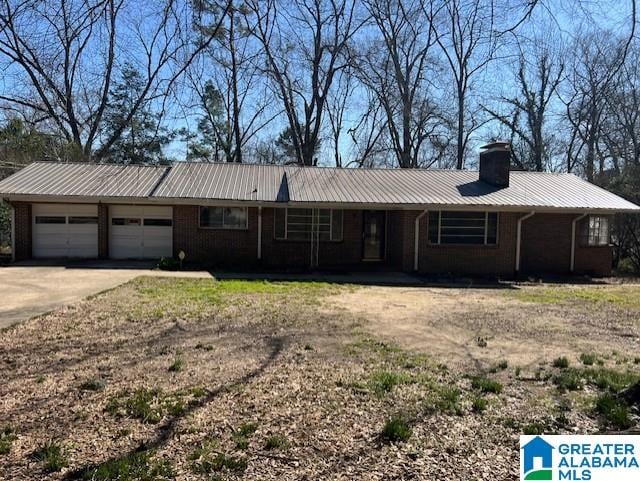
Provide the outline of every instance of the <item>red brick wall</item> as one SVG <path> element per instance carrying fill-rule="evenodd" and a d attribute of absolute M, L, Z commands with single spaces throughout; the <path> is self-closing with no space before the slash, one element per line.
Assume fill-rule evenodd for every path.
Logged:
<path fill-rule="evenodd" d="M 516 222 L 520 214 L 514 213 L 500 213 L 498 223 L 498 244 L 493 246 L 477 246 L 435 245 L 428 242 L 428 215 L 423 216 L 420 222 L 419 272 L 429 274 L 464 274 L 475 275 L 504 276 L 508 277 L 514 274 L 515 266 Z M 415 220 L 421 211 L 398 213 L 404 217 L 403 267 L 405 271 L 413 270 L 414 254 L 414 242 Z"/>
<path fill-rule="evenodd" d="M 109 257 L 109 214 L 108 205 L 104 204 L 98 204 L 98 257 L 101 259 L 105 259 Z"/>
<path fill-rule="evenodd" d="M 192 261 L 206 263 L 213 266 L 236 267 L 254 266 L 257 262 L 257 245 L 258 241 L 257 226 L 257 208 L 248 208 L 248 230 L 208 229 L 199 227 L 199 207 L 176 205 L 173 210 L 173 247 L 175 257 L 182 250 L 186 253 L 185 263 Z"/>
<path fill-rule="evenodd" d="M 576 232 L 577 238 L 575 257 L 575 274 L 585 274 L 593 276 L 607 276 L 611 275 L 613 262 L 613 249 L 611 245 L 603 246 L 587 246 L 581 236 L 582 229 L 586 226 L 588 219 L 586 218 L 578 223 Z M 614 220 L 610 219 L 610 226 Z"/>
<path fill-rule="evenodd" d="M 12 203 L 15 210 L 15 250 L 15 261 L 24 260 L 32 257 L 32 212 L 31 205 L 26 203 Z"/>

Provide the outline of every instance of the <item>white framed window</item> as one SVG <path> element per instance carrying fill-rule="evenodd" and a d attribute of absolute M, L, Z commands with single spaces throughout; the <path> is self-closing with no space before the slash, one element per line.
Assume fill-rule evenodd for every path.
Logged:
<path fill-rule="evenodd" d="M 245 207 L 211 207 L 201 206 L 199 212 L 199 224 L 201 228 L 240 230 L 246 230 L 248 227 L 248 209 Z"/>
<path fill-rule="evenodd" d="M 310 240 L 313 232 L 317 235 L 320 241 L 341 241 L 343 238 L 343 211 L 332 209 L 280 208 L 275 210 L 274 223 L 275 223 L 274 230 L 275 238 L 281 240 L 305 241 Z"/>
<path fill-rule="evenodd" d="M 493 245 L 497 244 L 498 229 L 498 213 L 494 212 L 437 211 L 429 212 L 429 242 L 433 244 L 487 245 Z"/>
<path fill-rule="evenodd" d="M 592 246 L 605 246 L 610 244 L 610 227 L 609 218 L 605 216 L 592 215 L 584 222 L 583 233 L 583 245 Z"/>

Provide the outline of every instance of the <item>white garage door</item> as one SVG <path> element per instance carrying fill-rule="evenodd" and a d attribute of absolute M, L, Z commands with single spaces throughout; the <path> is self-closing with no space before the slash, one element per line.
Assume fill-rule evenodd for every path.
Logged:
<path fill-rule="evenodd" d="M 33 224 L 33 256 L 37 258 L 57 258 L 61 257 L 92 258 L 98 257 L 98 217 L 96 205 L 35 204 L 34 204 L 32 208 Z"/>
<path fill-rule="evenodd" d="M 172 207 L 142 206 L 124 206 L 113 205 L 109 207 L 110 217 L 109 227 L 110 235 L 109 247 L 110 257 L 116 259 L 131 259 L 172 257 L 172 241 L 173 233 L 172 222 L 173 214 Z"/>

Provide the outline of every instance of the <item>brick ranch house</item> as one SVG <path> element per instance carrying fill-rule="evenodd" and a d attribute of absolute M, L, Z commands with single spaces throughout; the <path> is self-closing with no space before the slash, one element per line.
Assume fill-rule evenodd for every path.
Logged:
<path fill-rule="evenodd" d="M 460 274 L 511 277 L 520 273 L 576 273 L 600 276 L 610 274 L 612 261 L 609 228 L 613 213 L 640 211 L 639 207 L 571 174 L 541 173 L 510 171 L 509 144 L 495 143 L 481 151 L 479 172 L 463 171 L 380 169 L 352 169 L 240 164 L 177 163 L 160 167 L 87 164 L 35 163 L 0 182 L 0 195 L 13 207 L 13 251 L 15 260 L 45 258 L 156 259 L 185 252 L 187 262 L 231 268 L 374 270 L 391 270 L 429 274 Z"/>

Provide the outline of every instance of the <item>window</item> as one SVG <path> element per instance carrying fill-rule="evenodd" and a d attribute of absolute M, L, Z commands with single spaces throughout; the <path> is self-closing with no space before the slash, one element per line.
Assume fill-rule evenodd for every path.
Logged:
<path fill-rule="evenodd" d="M 35 223 L 38 224 L 65 224 L 66 222 L 66 217 L 62 216 L 36 216 L 35 219 Z"/>
<path fill-rule="evenodd" d="M 497 241 L 498 213 L 491 212 L 435 211 L 429 213 L 429 242 L 433 244 L 461 244 L 484 245 L 495 245 Z"/>
<path fill-rule="evenodd" d="M 610 241 L 609 230 L 609 218 L 601 216 L 589 216 L 588 220 L 584 222 L 583 235 L 583 244 L 590 246 L 603 246 L 608 245 Z"/>
<path fill-rule="evenodd" d="M 137 218 L 112 218 L 111 224 L 114 226 L 140 226 L 141 224 L 141 219 Z"/>
<path fill-rule="evenodd" d="M 98 223 L 98 219 L 97 217 L 85 216 L 70 216 L 68 219 L 68 223 L 71 224 L 96 224 Z"/>
<path fill-rule="evenodd" d="M 295 240 L 302 241 L 311 240 L 312 233 L 318 236 L 319 240 L 324 241 L 341 241 L 343 234 L 343 211 L 330 209 L 310 209 L 288 208 L 286 209 L 276 209 L 275 214 L 275 237 L 278 239 Z"/>
<path fill-rule="evenodd" d="M 143 222 L 144 222 L 144 226 L 172 227 L 172 219 L 163 219 L 149 218 L 145 218 Z"/>
<path fill-rule="evenodd" d="M 228 229 L 247 229 L 248 224 L 247 223 L 248 217 L 247 212 L 247 208 L 239 207 L 200 207 L 200 227 L 203 228 Z"/>

